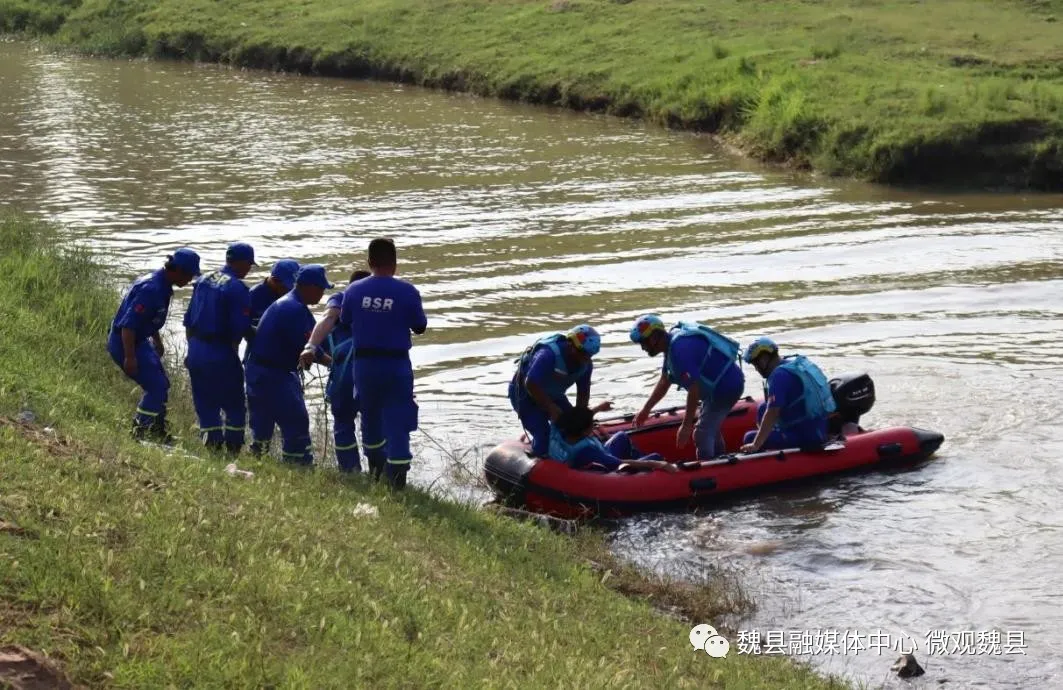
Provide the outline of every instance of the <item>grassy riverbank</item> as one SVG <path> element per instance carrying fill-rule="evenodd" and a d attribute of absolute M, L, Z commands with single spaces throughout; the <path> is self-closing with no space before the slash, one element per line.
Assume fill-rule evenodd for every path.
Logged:
<path fill-rule="evenodd" d="M 690 626 L 615 592 L 609 585 L 654 596 L 653 587 L 637 586 L 623 567 L 606 577 L 585 563 L 596 542 L 592 535 L 575 540 L 412 491 L 396 497 L 357 478 L 347 480 L 330 470 L 307 472 L 266 461 L 250 465 L 256 476 L 248 481 L 225 475 L 222 460 L 194 457 L 192 445 L 170 453 L 126 440 L 126 430 L 135 394 L 103 351 L 102 339 L 117 297 L 100 283 L 103 272 L 90 255 L 61 253 L 50 230 L 22 218 L 0 220 L 0 400 L 0 645 L 16 644 L 48 654 L 72 680 L 96 687 L 602 687 L 824 688 L 833 684 L 785 661 L 736 655 L 720 661 L 693 652 L 686 640 Z M 10 678 L 11 660 L 0 655 L 0 685 Z M 682 607 L 708 598 L 704 589 L 677 603 Z M 37 419 L 22 423 L 14 417 L 28 407 Z M 712 602 L 701 601 L 702 613 L 712 612 Z"/>
<path fill-rule="evenodd" d="M 759 158 L 888 183 L 991 185 L 1063 190 L 1063 0 L 941 0 L 931 3 L 902 0 L 791 2 L 784 0 L 654 0 L 451 0 L 429 3 L 418 0 L 308 0 L 298 3 L 276 0 L 0 0 L 0 28 L 55 36 L 61 43 L 101 54 L 166 56 L 343 76 L 371 76 L 537 102 L 643 117 L 672 126 L 717 132 Z"/>

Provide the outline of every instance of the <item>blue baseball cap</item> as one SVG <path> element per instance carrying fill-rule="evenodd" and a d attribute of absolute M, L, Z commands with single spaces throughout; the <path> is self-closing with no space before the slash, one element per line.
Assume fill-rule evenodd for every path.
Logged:
<path fill-rule="evenodd" d="M 294 288 L 297 274 L 299 273 L 300 267 L 299 263 L 295 260 L 291 259 L 284 259 L 275 263 L 271 271 L 271 276 L 278 279 L 285 287 L 286 289 L 290 290 Z"/>
<path fill-rule="evenodd" d="M 296 285 L 310 285 L 327 289 L 331 289 L 335 286 L 328 281 L 324 265 L 316 264 L 310 264 L 302 267 L 299 271 L 296 280 Z"/>
<path fill-rule="evenodd" d="M 177 250 L 171 255 L 167 256 L 167 261 L 173 265 L 176 269 L 183 271 L 193 276 L 197 276 L 201 274 L 200 267 L 200 256 L 190 248 L 184 247 Z"/>
<path fill-rule="evenodd" d="M 238 242 L 230 245 L 226 252 L 226 261 L 240 261 L 244 260 L 249 261 L 253 265 L 257 265 L 255 262 L 254 250 L 249 244 L 242 242 Z"/>

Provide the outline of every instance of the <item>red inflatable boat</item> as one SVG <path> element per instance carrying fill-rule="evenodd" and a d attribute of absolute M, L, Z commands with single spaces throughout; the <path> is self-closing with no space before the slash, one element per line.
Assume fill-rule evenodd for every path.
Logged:
<path fill-rule="evenodd" d="M 892 427 L 834 436 L 824 448 L 767 451 L 749 455 L 733 454 L 702 462 L 692 461 L 694 446 L 676 449 L 675 434 L 683 418 L 683 410 L 675 409 L 655 412 L 643 427 L 630 429 L 632 415 L 600 422 L 598 434 L 604 440 L 617 431 L 626 431 L 641 453 L 659 453 L 666 459 L 680 464 L 681 472 L 648 471 L 611 473 L 572 469 L 559 461 L 529 457 L 527 445 L 516 440 L 504 442 L 493 450 L 485 460 L 485 475 L 498 500 L 508 505 L 565 518 L 614 517 L 640 512 L 685 510 L 717 501 L 720 496 L 823 475 L 910 465 L 927 459 L 943 444 L 944 436 L 937 432 L 908 427 Z M 874 395 L 873 385 L 866 375 L 832 380 L 840 416 L 832 421 L 836 432 L 844 424 L 854 430 L 859 415 L 871 407 Z M 728 451 L 739 449 L 744 433 L 756 427 L 757 401 L 747 397 L 735 406 L 723 425 L 722 431 Z M 854 407 L 852 398 L 862 397 Z"/>

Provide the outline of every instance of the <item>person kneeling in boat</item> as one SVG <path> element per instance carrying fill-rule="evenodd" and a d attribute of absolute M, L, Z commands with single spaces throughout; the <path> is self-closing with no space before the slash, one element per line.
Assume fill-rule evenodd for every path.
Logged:
<path fill-rule="evenodd" d="M 651 357 L 664 353 L 664 360 L 660 377 L 649 398 L 632 422 L 634 429 L 645 423 L 654 406 L 661 401 L 672 383 L 687 391 L 685 416 L 676 436 L 677 448 L 685 448 L 693 435 L 698 460 L 707 460 L 726 452 L 721 431 L 723 422 L 744 391 L 745 377 L 738 365 L 740 347 L 737 342 L 700 323 L 681 321 L 668 332 L 659 316 L 647 314 L 638 318 L 629 334 L 631 341 L 638 344 Z"/>
<path fill-rule="evenodd" d="M 525 430 L 531 438 L 531 455 L 538 457 L 546 456 L 549 448 L 551 422 L 555 422 L 564 410 L 571 409 L 572 405 L 565 393 L 574 384 L 577 388 L 577 407 L 587 407 L 589 403 L 591 375 L 593 370 L 592 357 L 600 351 L 600 336 L 591 326 L 583 324 L 575 327 L 566 333 L 558 333 L 540 339 L 524 351 L 518 361 L 517 370 L 509 385 L 508 395 L 512 406 Z M 592 413 L 611 410 L 611 402 L 604 402 L 592 408 Z"/>
<path fill-rule="evenodd" d="M 776 344 L 766 336 L 753 341 L 746 349 L 744 361 L 753 365 L 765 380 L 765 400 L 758 411 L 758 429 L 746 433 L 740 453 L 754 453 L 763 449 L 818 448 L 826 444 L 828 429 L 828 418 L 836 408 L 829 382 L 819 367 L 802 355 L 795 355 L 781 358 Z"/>
<path fill-rule="evenodd" d="M 573 469 L 595 469 L 602 468 L 610 472 L 618 470 L 622 463 L 637 469 L 659 469 L 671 472 L 678 472 L 678 467 L 660 459 L 659 455 L 653 454 L 637 458 L 637 452 L 624 432 L 618 432 L 604 445 L 594 434 L 594 412 L 585 406 L 576 406 L 561 413 L 550 431 L 549 452 L 551 458 L 564 463 Z M 626 459 L 613 454 L 622 448 L 629 449 L 632 459 Z"/>

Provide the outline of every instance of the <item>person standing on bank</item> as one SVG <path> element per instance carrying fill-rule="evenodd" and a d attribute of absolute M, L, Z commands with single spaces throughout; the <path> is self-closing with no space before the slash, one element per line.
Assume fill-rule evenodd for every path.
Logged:
<path fill-rule="evenodd" d="M 417 408 L 413 391 L 413 370 L 409 355 L 412 344 L 411 332 L 420 335 L 426 331 L 427 321 L 419 292 L 412 284 L 394 277 L 397 270 L 397 251 L 391 239 L 371 240 L 368 250 L 368 260 L 371 276 L 355 282 L 346 289 L 342 302 L 340 324 L 350 328 L 355 346 L 353 354 L 354 386 L 359 398 L 363 447 L 371 473 L 378 478 L 383 471 L 393 489 L 403 489 L 411 462 L 410 433 L 418 427 Z"/>
<path fill-rule="evenodd" d="M 255 264 L 254 251 L 249 244 L 238 242 L 229 246 L 226 253 L 226 266 L 203 276 L 196 282 L 184 319 L 188 343 L 188 350 L 185 363 L 189 373 L 194 406 L 204 444 L 209 449 L 220 450 L 224 444 L 229 453 L 238 455 L 244 443 L 246 412 L 244 385 L 244 368 L 239 356 L 239 343 L 251 333 L 250 292 L 243 280 Z"/>
<path fill-rule="evenodd" d="M 311 466 L 313 459 L 308 415 L 298 370 L 301 352 L 311 334 L 316 321 L 307 306 L 319 303 L 326 289 L 331 289 L 324 267 L 316 264 L 302 266 L 297 276 L 295 288 L 268 308 L 263 315 L 253 343 L 246 368 L 247 394 L 252 436 L 251 452 L 259 456 L 268 450 L 275 426 L 279 426 L 283 441 L 282 454 L 285 462 Z M 331 361 L 325 353 L 318 352 L 314 360 L 326 364 Z"/>
<path fill-rule="evenodd" d="M 133 437 L 139 439 L 149 439 L 168 444 L 174 441 L 167 431 L 166 406 L 170 384 L 161 362 L 164 349 L 159 332 L 166 320 L 174 286 L 183 287 L 200 273 L 199 256 L 190 248 L 181 248 L 168 257 L 164 267 L 135 281 L 124 297 L 112 322 L 107 347 L 110 355 L 128 377 L 135 381 L 144 392 L 136 411 L 133 424 Z"/>
<path fill-rule="evenodd" d="M 631 341 L 639 344 L 648 355 L 665 354 L 661 375 L 649 398 L 632 422 L 632 428 L 643 425 L 656 404 L 663 398 L 672 384 L 687 391 L 685 416 L 677 434 L 677 449 L 686 446 L 693 435 L 699 460 L 709 459 L 725 452 L 724 442 L 720 432 L 724 419 L 742 395 L 745 382 L 744 375 L 738 364 L 739 344 L 705 325 L 694 322 L 680 322 L 668 332 L 658 315 L 649 314 L 639 317 L 629 333 Z"/>
<path fill-rule="evenodd" d="M 338 323 L 345 293 L 341 291 L 330 296 L 326 304 L 326 315 L 316 324 L 309 340 L 300 357 L 300 362 L 304 369 L 312 364 L 318 348 L 327 342 L 326 351 L 332 359 L 326 391 L 326 397 L 333 415 L 333 428 L 337 462 L 340 470 L 344 472 L 361 472 L 361 464 L 355 428 L 355 419 L 359 406 L 354 386 L 350 355 L 354 349 L 350 326 Z M 371 275 L 369 271 L 355 270 L 350 277 L 351 284 Z"/>

